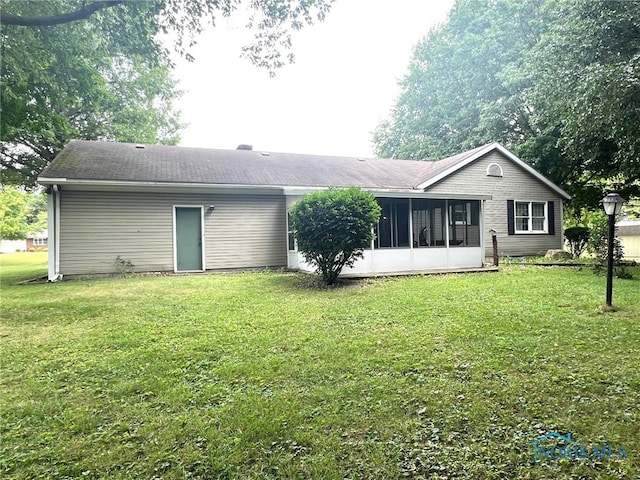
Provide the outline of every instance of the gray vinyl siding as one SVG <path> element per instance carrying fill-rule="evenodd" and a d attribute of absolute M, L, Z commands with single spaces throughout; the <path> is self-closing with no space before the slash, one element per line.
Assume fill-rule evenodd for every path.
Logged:
<path fill-rule="evenodd" d="M 562 197 L 556 192 L 499 152 L 494 151 L 470 164 L 431 187 L 426 191 L 435 193 L 460 194 L 483 194 L 492 195 L 492 200 L 487 200 L 485 206 L 484 222 L 485 256 L 490 257 L 492 253 L 492 245 L 489 230 L 493 228 L 497 233 L 499 255 L 504 256 L 530 256 L 543 254 L 550 249 L 559 249 L 563 247 L 562 228 Z M 554 202 L 555 235 L 541 234 L 524 234 L 508 235 L 507 212 L 507 200 Z M 487 168 L 492 162 L 502 166 L 503 177 L 487 177 Z"/>
<path fill-rule="evenodd" d="M 85 275 L 117 272 L 114 262 L 117 256 L 132 262 L 137 272 L 156 271 L 172 271 L 174 267 L 173 250 L 173 205 L 204 206 L 205 269 L 245 268 L 286 265 L 285 205 L 283 196 L 255 195 L 182 194 L 98 192 L 63 190 L 61 197 L 60 236 L 60 272 L 64 275 Z M 216 205 L 213 213 L 207 210 L 208 205 Z"/>

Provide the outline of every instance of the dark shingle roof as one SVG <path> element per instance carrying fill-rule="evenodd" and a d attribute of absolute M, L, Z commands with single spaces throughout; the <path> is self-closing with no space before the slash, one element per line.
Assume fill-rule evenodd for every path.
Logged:
<path fill-rule="evenodd" d="M 487 148 L 487 144 L 474 149 L 442 159 L 437 161 L 429 162 L 430 165 L 428 169 L 424 171 L 422 175 L 415 184 L 419 185 L 433 178 L 439 174 L 454 166 L 459 163 L 463 162 L 474 155 Z"/>
<path fill-rule="evenodd" d="M 265 152 L 244 150 L 222 150 L 153 145 L 136 148 L 136 144 L 73 140 L 40 175 L 41 180 L 59 178 L 82 180 L 186 183 L 241 185 L 324 187 L 329 186 L 358 186 L 368 188 L 412 188 L 418 179 L 432 166 L 432 162 L 353 158 Z"/>
<path fill-rule="evenodd" d="M 271 153 L 249 150 L 224 150 L 155 145 L 139 145 L 127 143 L 73 140 L 60 153 L 38 178 L 42 184 L 77 181 L 178 184 L 229 185 L 272 187 L 341 187 L 356 186 L 367 189 L 412 190 L 434 180 L 444 173 L 448 174 L 496 149 L 569 198 L 568 195 L 496 143 L 490 144 L 437 161 L 426 161 L 361 158 L 281 153 Z"/>

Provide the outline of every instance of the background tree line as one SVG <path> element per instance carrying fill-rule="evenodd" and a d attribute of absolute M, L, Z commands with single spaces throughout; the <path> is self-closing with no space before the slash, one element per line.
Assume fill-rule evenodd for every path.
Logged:
<path fill-rule="evenodd" d="M 5 240 L 19 240 L 27 238 L 28 234 L 36 234 L 41 232 L 47 228 L 47 199 L 44 193 L 27 192 L 13 186 L 3 186 L 0 190 L 0 239 Z"/>
<path fill-rule="evenodd" d="M 173 144 L 177 143 L 182 124 L 172 102 L 181 94 L 171 74 L 170 50 L 161 42 L 163 36 L 172 40 L 171 48 L 191 60 L 189 52 L 201 30 L 215 25 L 216 20 L 234 15 L 240 10 L 248 17 L 247 28 L 254 32 L 254 40 L 242 49 L 242 55 L 257 66 L 272 71 L 293 60 L 291 32 L 325 18 L 333 0 L 49 0 L 0 0 L 0 30 L 1 48 L 0 87 L 2 92 L 0 110 L 0 169 L 3 184 L 20 184 L 28 188 L 34 187 L 37 176 L 70 139 L 78 139 Z"/>
<path fill-rule="evenodd" d="M 579 217 L 583 207 L 594 210 L 607 191 L 617 191 L 628 199 L 640 195 L 640 0 L 457 0 L 447 22 L 429 33 L 416 47 L 406 75 L 401 82 L 402 91 L 388 119 L 380 124 L 374 135 L 376 154 L 383 157 L 432 160 L 441 158 L 497 140 L 573 195 L 572 210 Z"/>

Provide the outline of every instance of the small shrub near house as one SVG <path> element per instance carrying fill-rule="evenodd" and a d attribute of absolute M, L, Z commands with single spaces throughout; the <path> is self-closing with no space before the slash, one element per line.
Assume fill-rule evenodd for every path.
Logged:
<path fill-rule="evenodd" d="M 296 233 L 299 250 L 307 261 L 315 267 L 327 285 L 334 284 L 343 268 L 354 264 L 357 259 L 363 257 L 363 249 L 369 247 L 373 237 L 372 226 L 379 220 L 380 208 L 374 196 L 355 187 L 346 189 L 330 189 L 305 195 L 292 208 L 290 212 L 291 224 Z"/>
<path fill-rule="evenodd" d="M 570 252 L 573 258 L 578 258 L 582 255 L 586 248 L 590 237 L 590 229 L 585 226 L 574 226 L 566 229 L 564 233 Z"/>
<path fill-rule="evenodd" d="M 128 259 L 123 259 L 119 254 L 114 261 L 114 265 L 117 271 L 120 275 L 125 276 L 131 275 L 134 271 L 135 265 Z"/>

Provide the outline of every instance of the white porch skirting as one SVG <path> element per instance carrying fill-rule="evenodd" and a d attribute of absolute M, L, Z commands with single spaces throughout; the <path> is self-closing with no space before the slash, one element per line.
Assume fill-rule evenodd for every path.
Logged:
<path fill-rule="evenodd" d="M 373 274 L 399 272 L 422 271 L 432 269 L 448 269 L 481 267 L 483 263 L 482 247 L 453 247 L 445 248 L 433 247 L 431 248 L 383 248 L 364 251 L 364 257 L 358 260 L 353 267 L 343 269 L 342 274 Z M 304 271 L 315 271 L 312 267 L 306 262 L 300 253 L 289 252 L 289 268 L 298 268 Z"/>

